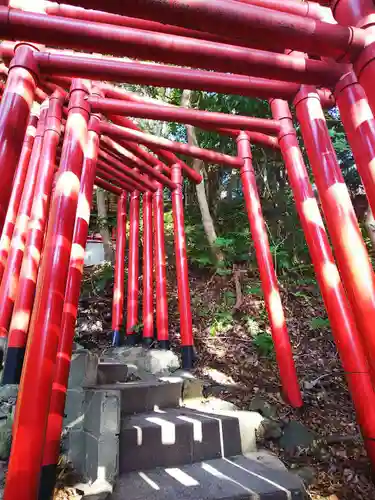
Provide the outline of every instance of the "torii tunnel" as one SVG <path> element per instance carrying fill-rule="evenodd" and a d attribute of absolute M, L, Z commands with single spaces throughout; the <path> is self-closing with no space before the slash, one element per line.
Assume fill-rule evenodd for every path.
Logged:
<path fill-rule="evenodd" d="M 172 199 L 180 326 L 180 344 L 183 369 L 192 369 L 195 355 L 188 274 L 182 186 L 185 179 L 200 184 L 202 177 L 179 158 L 181 153 L 222 167 L 239 170 L 252 239 L 254 243 L 284 397 L 293 408 L 303 405 L 253 167 L 251 147 L 280 149 L 297 208 L 369 458 L 375 469 L 375 276 L 328 131 L 323 110 L 337 105 L 371 209 L 375 212 L 375 5 L 372 0 L 335 0 L 318 2 L 287 0 L 90 0 L 60 2 L 23 0 L 0 1 L 1 72 L 2 76 L 0 118 L 0 280 L 0 332 L 3 362 L 2 384 L 20 384 L 4 500 L 38 500 L 45 472 L 56 469 L 75 326 L 94 184 L 118 196 L 115 278 L 112 315 L 113 345 L 153 342 L 155 310 L 158 349 L 169 349 L 163 194 L 168 189 Z M 273 116 L 269 119 L 174 107 L 118 88 L 110 82 L 199 90 L 267 99 Z M 132 118 L 169 121 L 192 125 L 237 138 L 237 157 L 154 136 L 141 130 Z M 316 202 L 292 120 L 298 121 L 321 203 Z M 140 203 L 143 207 L 143 269 L 139 269 Z M 138 278 L 142 274 L 143 295 L 142 318 L 138 310 Z M 143 322 L 142 340 L 135 332 L 136 323 Z M 127 219 L 129 223 L 129 242 L 125 241 Z M 128 246 L 127 270 L 124 256 Z M 128 287 L 123 289 L 126 271 Z"/>

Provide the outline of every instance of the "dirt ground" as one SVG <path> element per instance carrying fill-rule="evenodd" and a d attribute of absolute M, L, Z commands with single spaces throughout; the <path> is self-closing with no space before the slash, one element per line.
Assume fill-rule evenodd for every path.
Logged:
<path fill-rule="evenodd" d="M 278 439 L 268 439 L 262 444 L 278 455 L 288 468 L 298 470 L 308 478 L 310 495 L 313 500 L 375 500 L 375 488 L 345 381 L 344 375 L 319 293 L 313 280 L 295 279 L 281 282 L 282 297 L 298 375 L 303 394 L 304 405 L 302 409 L 294 410 L 282 400 L 274 352 L 267 342 L 269 329 L 258 277 L 244 272 L 240 282 L 244 298 L 239 310 L 232 311 L 236 301 L 235 284 L 231 276 L 221 276 L 195 272 L 190 277 L 194 332 L 198 356 L 196 373 L 218 385 L 218 395 L 236 404 L 240 409 L 249 409 L 255 397 L 264 401 L 272 413 L 272 418 L 282 427 L 293 421 L 297 421 L 317 435 L 311 446 L 297 448 L 291 452 L 282 448 Z M 81 302 L 77 341 L 93 349 L 97 349 L 110 341 L 111 286 L 109 285 L 90 298 L 84 296 Z M 177 308 L 175 276 L 172 269 L 168 278 L 169 295 L 170 327 L 172 341 L 177 347 L 179 325 Z M 258 335 L 266 339 L 259 343 L 255 340 Z"/>

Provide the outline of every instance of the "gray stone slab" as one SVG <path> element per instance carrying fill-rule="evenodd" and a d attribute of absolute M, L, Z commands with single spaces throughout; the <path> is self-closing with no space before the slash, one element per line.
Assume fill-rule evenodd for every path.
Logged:
<path fill-rule="evenodd" d="M 228 500 L 232 499 L 241 500 L 306 500 L 306 496 L 302 484 L 292 475 L 286 472 L 275 471 L 243 456 L 227 459 L 219 459 L 209 460 L 173 468 L 160 468 L 149 471 L 139 471 L 121 476 L 118 481 L 111 500 L 174 500 Z"/>
<path fill-rule="evenodd" d="M 64 413 L 64 427 L 66 427 L 77 430 L 83 429 L 84 411 L 85 391 L 80 387 L 75 388 L 67 389 L 67 394 Z"/>
<path fill-rule="evenodd" d="M 241 441 L 238 421 L 234 417 L 201 414 L 192 410 L 180 408 L 154 412 L 128 417 L 122 420 L 120 436 L 120 472 L 127 472 L 140 469 L 151 469 L 158 466 L 174 466 L 222 456 L 236 454 L 241 452 Z"/>
<path fill-rule="evenodd" d="M 120 382 L 125 382 L 128 374 L 128 369 L 127 365 L 117 362 L 100 362 L 98 366 L 98 370 L 97 383 L 100 384 L 108 384 Z"/>
<path fill-rule="evenodd" d="M 95 385 L 97 381 L 97 370 L 99 359 L 97 355 L 85 349 L 78 349 L 77 351 L 73 352 L 71 362 L 69 376 L 68 386 L 70 389 L 80 387 L 86 387 Z"/>
<path fill-rule="evenodd" d="M 111 434 L 103 434 L 98 438 L 87 432 L 85 432 L 85 477 L 92 482 L 99 480 L 104 480 L 111 484 L 114 482 L 118 475 L 119 459 L 119 437 Z"/>
<path fill-rule="evenodd" d="M 94 389 L 85 391 L 85 397 L 84 410 L 85 414 L 84 425 L 84 430 L 97 437 L 105 433 L 116 435 L 120 432 L 120 419 L 121 393 L 117 390 Z"/>
<path fill-rule="evenodd" d="M 212 400 L 208 400 L 207 405 L 205 401 L 197 400 L 191 399 L 193 400 L 188 400 L 188 404 L 185 403 L 185 407 L 192 409 L 202 414 L 217 415 L 215 417 L 230 416 L 238 420 L 242 447 L 241 453 L 244 454 L 251 452 L 256 451 L 257 447 L 256 442 L 257 436 L 264 420 L 264 418 L 257 412 L 237 410 L 231 410 L 221 409 L 221 406 L 216 404 L 212 405 Z M 227 452 L 225 456 L 229 456 Z M 222 401 L 215 399 L 215 401 Z"/>
<path fill-rule="evenodd" d="M 123 414 L 133 414 L 153 411 L 154 407 L 165 408 L 175 408 L 179 406 L 182 388 L 182 381 L 178 380 L 171 382 L 164 382 L 156 380 L 150 381 L 144 381 L 121 383 L 114 384 L 96 385 L 94 389 L 107 390 L 116 390 L 121 391 L 121 410 Z"/>
<path fill-rule="evenodd" d="M 85 450 L 85 434 L 83 430 L 71 430 L 63 437 L 62 446 L 64 454 L 67 458 L 69 462 L 73 465 L 75 471 L 80 474 L 84 475 L 86 467 L 85 464 L 86 459 Z"/>
<path fill-rule="evenodd" d="M 246 453 L 245 456 L 249 459 L 256 461 L 267 467 L 284 471 L 287 471 L 287 468 L 283 462 L 278 458 L 278 456 L 265 449 L 259 449 L 258 451 Z"/>
<path fill-rule="evenodd" d="M 178 382 L 174 383 L 168 383 L 158 382 L 154 384 L 150 383 L 146 383 L 137 387 L 137 382 L 132 386 L 129 385 L 127 389 L 122 394 L 122 403 L 121 407 L 124 414 L 140 413 L 143 412 L 152 411 L 156 407 L 163 408 L 179 406 L 182 385 Z"/>
<path fill-rule="evenodd" d="M 147 376 L 147 374 L 159 376 L 168 376 L 179 368 L 179 358 L 173 351 L 169 350 L 148 349 L 140 346 L 133 347 L 123 346 L 124 347 L 109 348 L 102 353 L 101 359 L 104 361 L 108 361 L 116 360 L 128 365 L 131 371 L 142 376 Z"/>
<path fill-rule="evenodd" d="M 237 468 L 241 468 L 241 470 L 246 470 L 254 476 L 262 479 L 262 483 L 266 483 L 269 488 L 273 488 L 274 483 L 281 490 L 283 489 L 292 492 L 302 492 L 303 495 L 291 495 L 291 498 L 296 499 L 303 498 L 306 492 L 302 482 L 296 475 L 282 469 L 273 467 L 267 467 L 258 460 L 251 460 L 250 458 L 239 455 L 235 457 L 232 457 L 231 461 L 235 466 Z M 250 464 L 252 470 L 248 470 Z"/>
<path fill-rule="evenodd" d="M 131 418 L 127 428 L 121 430 L 120 439 L 120 470 L 122 473 L 140 469 L 147 469 L 154 468 L 156 464 L 160 465 L 171 466 L 192 462 L 192 452 L 193 430 L 191 426 L 187 426 L 183 422 L 174 424 L 165 420 L 160 414 L 153 414 L 145 418 L 138 416 Z M 151 423 L 147 418 L 154 419 Z"/>

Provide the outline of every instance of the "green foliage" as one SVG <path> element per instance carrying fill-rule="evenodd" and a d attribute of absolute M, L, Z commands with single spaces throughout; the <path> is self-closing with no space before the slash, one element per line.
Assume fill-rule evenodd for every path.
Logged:
<path fill-rule="evenodd" d="M 348 144 L 338 109 L 334 108 L 328 112 L 328 123 L 330 136 L 345 180 L 348 187 L 352 194 L 356 193 L 361 183 L 360 177 L 356 168 L 352 152 Z"/>
<path fill-rule="evenodd" d="M 230 307 L 234 305 L 236 301 L 236 299 L 235 294 L 231 291 L 225 291 L 223 295 L 226 306 Z"/>
<path fill-rule="evenodd" d="M 293 292 L 293 294 L 295 297 L 302 298 L 308 301 L 310 298 L 310 296 L 305 293 L 301 291 L 295 291 L 297 292 Z"/>
<path fill-rule="evenodd" d="M 114 269 L 111 263 L 106 262 L 101 265 L 95 267 L 94 271 L 90 275 L 90 279 L 83 281 L 83 289 L 90 293 L 92 292 L 97 293 L 102 293 L 105 289 L 113 279 L 114 273 Z"/>
<path fill-rule="evenodd" d="M 262 295 L 262 290 L 261 286 L 247 286 L 245 289 L 244 293 L 247 295 L 263 296 Z"/>
<path fill-rule="evenodd" d="M 197 307 L 196 311 L 198 315 L 202 318 L 206 318 L 210 317 L 211 313 L 212 312 L 208 309 L 202 306 L 202 304 L 199 304 L 199 307 Z"/>
<path fill-rule="evenodd" d="M 233 263 L 240 261 L 248 261 L 250 258 L 248 250 L 249 246 L 248 236 L 249 236 L 247 228 L 243 231 L 227 232 L 225 236 L 218 237 L 215 242 L 215 246 L 220 249 L 225 257 L 225 265 L 232 267 Z"/>
<path fill-rule="evenodd" d="M 268 357 L 273 357 L 274 353 L 274 347 L 272 337 L 268 333 L 264 332 L 257 334 L 253 341 L 253 344 L 261 356 Z"/>
<path fill-rule="evenodd" d="M 317 285 L 316 279 L 315 278 L 305 277 L 300 277 L 294 280 L 295 284 L 300 285 Z"/>
<path fill-rule="evenodd" d="M 330 324 L 328 319 L 327 318 L 317 317 L 312 319 L 310 325 L 313 330 L 319 330 L 328 327 Z"/>
<path fill-rule="evenodd" d="M 258 322 L 252 317 L 251 316 L 247 316 L 246 315 L 245 320 L 246 327 L 251 337 L 255 338 L 256 337 L 262 332 Z"/>
<path fill-rule="evenodd" d="M 218 269 L 216 271 L 217 274 L 221 276 L 228 276 L 232 274 L 232 270 L 224 267 L 218 267 Z"/>
<path fill-rule="evenodd" d="M 143 323 L 138 323 L 140 324 L 137 324 L 131 327 L 131 331 L 137 334 L 141 333 L 143 329 Z"/>
<path fill-rule="evenodd" d="M 94 282 L 93 283 L 96 290 L 100 292 L 103 291 L 108 284 L 113 278 L 114 269 L 112 265 L 113 264 L 111 264 L 107 262 L 100 266 L 100 267 L 93 277 Z"/>
<path fill-rule="evenodd" d="M 212 324 L 209 329 L 209 331 L 211 336 L 215 336 L 220 333 L 224 333 L 226 331 L 231 328 L 233 322 L 233 318 L 231 313 L 227 311 L 220 311 L 215 314 L 214 320 Z"/>

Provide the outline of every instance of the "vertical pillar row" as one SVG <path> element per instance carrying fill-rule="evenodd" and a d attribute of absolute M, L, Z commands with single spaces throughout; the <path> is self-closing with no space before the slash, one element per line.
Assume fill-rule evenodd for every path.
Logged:
<path fill-rule="evenodd" d="M 182 184 L 183 180 L 180 163 L 176 163 L 171 166 L 171 179 L 177 186 L 172 192 L 172 202 L 174 229 L 174 236 L 176 259 L 176 268 L 178 291 L 178 299 L 180 318 L 180 328 L 181 346 L 182 368 L 188 370 L 193 367 L 195 359 L 194 343 L 193 336 L 191 307 L 187 261 L 186 240 L 184 225 L 184 214 Z"/>
<path fill-rule="evenodd" d="M 163 186 L 157 182 L 157 191 L 153 193 L 153 211 L 155 260 L 155 275 L 156 297 L 156 323 L 158 347 L 161 349 L 169 349 L 170 347 L 168 324 L 168 305 L 167 292 L 166 269 L 165 239 L 164 212 Z M 158 167 L 160 172 L 160 167 Z"/>
<path fill-rule="evenodd" d="M 279 99 L 274 99 L 270 102 L 274 119 L 280 120 L 281 130 L 279 136 L 279 143 L 296 205 L 297 211 L 300 219 L 330 323 L 335 341 L 345 373 L 349 389 L 356 411 L 357 418 L 370 460 L 375 467 L 375 393 L 373 388 L 369 366 L 351 308 L 332 253 L 329 241 L 303 158 L 299 145 L 288 103 Z"/>
<path fill-rule="evenodd" d="M 143 305 L 142 309 L 143 315 L 143 344 L 146 346 L 150 346 L 154 341 L 153 308 L 153 251 L 152 230 L 153 226 L 152 217 L 152 192 L 145 192 L 143 195 Z"/>
<path fill-rule="evenodd" d="M 113 338 L 112 342 L 113 346 L 117 346 L 121 345 L 121 330 L 123 322 L 123 318 L 125 278 L 125 254 L 126 232 L 126 223 L 127 193 L 123 192 L 118 198 L 117 205 L 117 217 L 116 240 L 115 272 L 112 311 L 112 322 Z"/>
<path fill-rule="evenodd" d="M 61 133 L 62 108 L 65 97 L 65 93 L 56 90 L 50 97 L 44 129 L 43 142 L 40 154 L 38 173 L 32 181 L 35 185 L 23 256 L 22 264 L 20 269 L 16 295 L 9 330 L 7 350 L 2 380 L 2 384 L 16 384 L 20 382 L 30 320 L 34 302 L 37 279 L 40 261 L 45 235 L 45 229 L 52 189 L 52 182 L 56 160 L 56 153 Z M 32 163 L 33 153 L 29 162 Z"/>
<path fill-rule="evenodd" d="M 86 244 L 88 234 L 97 159 L 99 148 L 99 135 L 100 115 L 91 115 L 88 128 L 87 142 L 84 153 L 84 157 L 73 236 L 66 286 L 60 334 L 57 352 L 55 368 L 43 455 L 42 468 L 40 479 L 39 500 L 50 500 L 53 496 L 56 479 L 57 465 L 59 460 L 61 436 L 63 428 L 64 411 L 68 384 L 73 344 L 83 270 Z"/>
<path fill-rule="evenodd" d="M 314 176 L 335 255 L 338 266 L 348 298 L 352 307 L 358 329 L 362 339 L 371 369 L 373 382 L 375 379 L 375 277 L 356 217 L 347 187 L 343 178 L 329 134 L 319 97 L 314 87 L 302 86 L 295 99 L 296 112 Z"/>
<path fill-rule="evenodd" d="M 33 311 L 29 332 L 29 339 L 18 396 L 12 446 L 5 489 L 4 500 L 12 500 L 19 498 L 26 500 L 35 500 L 38 495 L 45 437 L 61 323 L 77 205 L 85 143 L 86 144 L 89 109 L 87 101 L 88 89 L 83 80 L 73 79 L 71 87 L 68 116 L 58 178 L 52 199 L 48 227 L 39 274 Z"/>
<path fill-rule="evenodd" d="M 128 264 L 128 279 L 127 302 L 126 340 L 126 343 L 130 345 L 135 345 L 139 339 L 139 335 L 137 334 L 138 318 L 139 281 L 139 227 L 140 205 L 140 192 L 137 190 L 133 190 L 130 195 L 129 212 L 129 241 Z"/>

